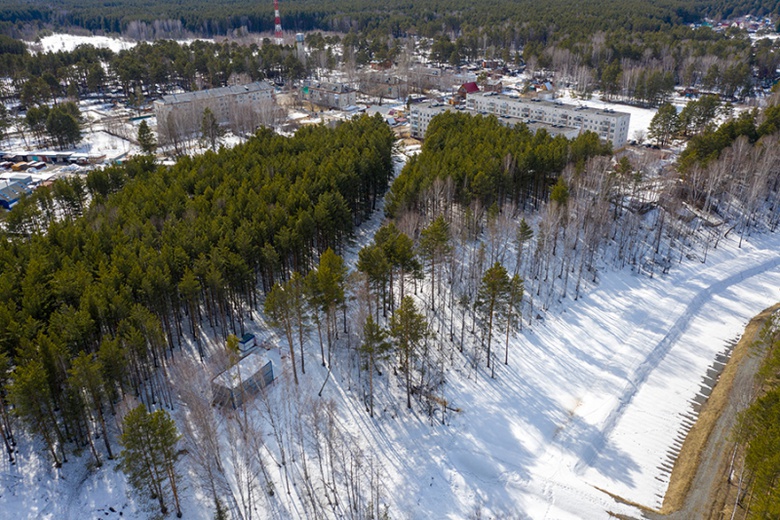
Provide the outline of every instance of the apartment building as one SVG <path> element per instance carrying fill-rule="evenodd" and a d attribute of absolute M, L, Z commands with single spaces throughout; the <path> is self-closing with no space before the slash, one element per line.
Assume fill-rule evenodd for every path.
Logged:
<path fill-rule="evenodd" d="M 410 130 L 411 136 L 418 139 L 424 138 L 431 120 L 440 113 L 453 111 L 476 115 L 481 114 L 479 112 L 458 106 L 448 104 L 432 102 L 425 102 L 412 105 L 409 112 Z M 534 133 L 543 128 L 554 137 L 561 134 L 569 140 L 579 135 L 580 129 L 557 124 L 548 124 L 543 122 L 531 121 L 507 115 L 497 115 L 498 120 L 502 125 L 513 127 L 521 123 L 525 124 Z"/>
<path fill-rule="evenodd" d="M 576 128 L 581 132 L 588 131 L 594 131 L 603 141 L 610 141 L 615 149 L 622 147 L 627 143 L 630 114 L 609 109 L 598 109 L 590 107 L 569 105 L 556 102 L 535 99 L 527 100 L 493 92 L 478 92 L 469 94 L 466 100 L 466 108 L 481 113 L 493 114 L 500 117 L 506 116 L 520 119 L 525 121 Z"/>
<path fill-rule="evenodd" d="M 255 82 L 248 84 L 167 95 L 154 102 L 154 107 L 158 122 L 166 122 L 170 114 L 178 115 L 182 113 L 202 115 L 206 108 L 210 109 L 220 124 L 227 125 L 231 119 L 231 110 L 237 107 L 244 107 L 265 102 L 273 102 L 273 88 L 266 82 Z"/>
<path fill-rule="evenodd" d="M 324 83 L 317 83 L 309 85 L 304 85 L 301 89 L 302 98 L 316 105 L 327 108 L 342 109 L 355 105 L 356 101 L 356 92 L 346 84 Z"/>

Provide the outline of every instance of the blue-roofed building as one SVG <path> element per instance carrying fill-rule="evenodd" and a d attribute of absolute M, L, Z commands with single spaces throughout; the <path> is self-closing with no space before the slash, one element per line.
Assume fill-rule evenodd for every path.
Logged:
<path fill-rule="evenodd" d="M 31 193 L 31 190 L 26 186 L 18 182 L 4 181 L 0 181 L 0 207 L 9 210 L 16 204 L 23 195 Z"/>

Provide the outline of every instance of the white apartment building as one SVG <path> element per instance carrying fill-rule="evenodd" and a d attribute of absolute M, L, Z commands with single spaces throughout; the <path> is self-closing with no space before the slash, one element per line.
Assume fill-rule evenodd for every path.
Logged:
<path fill-rule="evenodd" d="M 205 109 L 209 108 L 213 113 L 220 124 L 225 125 L 231 121 L 231 110 L 237 107 L 245 107 L 265 102 L 273 101 L 273 89 L 267 82 L 255 82 L 248 84 L 167 95 L 154 102 L 154 107 L 158 123 L 165 122 L 170 114 L 177 115 L 184 112 L 197 114 L 199 122 Z"/>
<path fill-rule="evenodd" d="M 490 92 L 477 92 L 467 96 L 466 105 L 469 109 L 481 113 L 493 114 L 500 117 L 507 116 L 521 119 L 528 122 L 533 122 L 577 128 L 579 132 L 594 131 L 602 140 L 611 142 L 614 149 L 618 149 L 627 143 L 630 114 L 609 109 L 598 109 L 590 107 L 570 105 L 555 102 L 534 99 L 528 100 Z"/>
<path fill-rule="evenodd" d="M 431 102 L 415 104 L 410 107 L 409 119 L 410 123 L 410 133 L 412 137 L 420 139 L 424 138 L 431 119 L 440 113 L 454 111 L 465 113 L 472 115 L 479 115 L 479 112 L 466 108 L 458 107 L 447 104 Z M 542 122 L 531 121 L 507 115 L 497 115 L 499 121 L 502 125 L 513 127 L 521 123 L 525 123 L 532 132 L 536 133 L 540 128 L 544 128 L 550 135 L 555 136 L 562 135 L 568 139 L 574 138 L 579 135 L 580 129 L 556 124 L 555 125 Z"/>
<path fill-rule="evenodd" d="M 301 89 L 302 98 L 316 105 L 328 108 L 333 108 L 342 110 L 355 105 L 356 101 L 356 92 L 346 84 L 324 83 L 316 83 L 314 84 L 305 84 Z"/>

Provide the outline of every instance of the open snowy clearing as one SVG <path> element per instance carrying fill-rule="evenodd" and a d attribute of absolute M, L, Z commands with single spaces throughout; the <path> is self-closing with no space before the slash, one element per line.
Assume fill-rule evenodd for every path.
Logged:
<path fill-rule="evenodd" d="M 44 37 L 40 39 L 40 43 L 36 42 L 29 45 L 32 49 L 44 52 L 59 52 L 57 51 L 69 52 L 73 51 L 77 46 L 87 44 L 99 48 L 106 48 L 110 49 L 114 52 L 129 49 L 135 46 L 137 42 L 128 40 L 104 36 L 97 36 L 91 35 L 83 36 L 60 33 L 56 33 Z"/>

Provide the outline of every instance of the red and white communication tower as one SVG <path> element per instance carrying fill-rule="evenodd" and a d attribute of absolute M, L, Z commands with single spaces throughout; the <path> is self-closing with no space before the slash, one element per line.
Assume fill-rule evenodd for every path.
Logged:
<path fill-rule="evenodd" d="M 275 20 L 275 36 L 276 44 L 281 45 L 283 42 L 283 36 L 281 22 L 279 7 L 279 0 L 274 0 Z"/>

